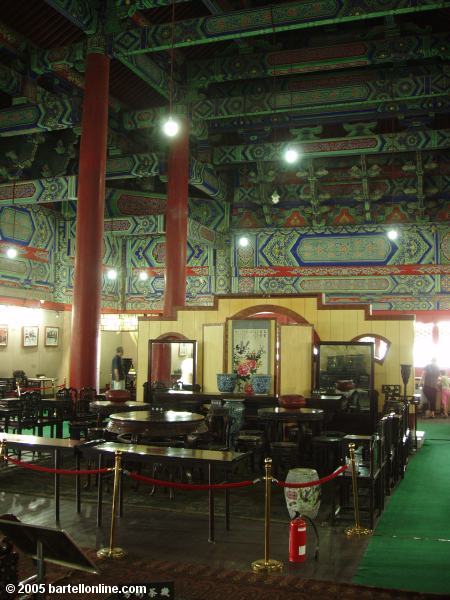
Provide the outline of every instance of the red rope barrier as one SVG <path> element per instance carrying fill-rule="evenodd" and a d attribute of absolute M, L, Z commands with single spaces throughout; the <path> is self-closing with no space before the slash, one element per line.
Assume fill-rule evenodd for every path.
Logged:
<path fill-rule="evenodd" d="M 216 489 L 239 488 L 250 486 L 255 484 L 257 482 L 248 480 L 234 483 L 212 484 L 191 484 L 165 481 L 145 476 L 130 472 L 125 472 L 125 474 L 129 475 L 131 479 L 148 484 L 165 487 L 189 490 L 203 490 Z"/>
<path fill-rule="evenodd" d="M 289 483 L 283 482 L 276 480 L 274 480 L 277 486 L 285 488 L 303 488 L 315 486 L 325 483 L 333 479 L 338 476 L 345 471 L 349 467 L 346 465 L 344 465 L 339 468 L 329 475 L 319 479 L 307 482 L 297 483 Z"/>
<path fill-rule="evenodd" d="M 89 469 L 81 470 L 59 469 L 45 467 L 38 465 L 23 462 L 8 456 L 5 456 L 5 459 L 9 462 L 19 467 L 40 472 L 64 475 L 86 475 L 101 474 L 110 472 L 114 469 L 111 468 L 107 468 L 88 470 Z"/>

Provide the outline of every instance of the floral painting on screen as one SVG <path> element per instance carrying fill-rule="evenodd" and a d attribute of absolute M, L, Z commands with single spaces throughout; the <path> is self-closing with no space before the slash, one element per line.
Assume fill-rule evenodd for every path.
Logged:
<path fill-rule="evenodd" d="M 248 320 L 246 321 L 233 321 L 233 352 L 232 356 L 233 366 L 233 372 L 237 374 L 237 390 L 246 393 L 252 393 L 251 384 L 251 378 L 253 374 L 269 374 L 269 353 L 270 321 L 263 321 Z"/>

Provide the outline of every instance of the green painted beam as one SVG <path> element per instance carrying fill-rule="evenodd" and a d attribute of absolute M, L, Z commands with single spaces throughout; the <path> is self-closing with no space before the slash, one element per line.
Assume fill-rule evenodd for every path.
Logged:
<path fill-rule="evenodd" d="M 184 3 L 192 0 L 124 0 L 114 0 L 117 7 L 126 9 L 130 15 L 134 14 L 136 11 L 162 7 L 169 6 L 173 4 Z"/>
<path fill-rule="evenodd" d="M 97 0 L 45 0 L 46 3 L 53 8 L 86 33 L 91 35 L 97 32 L 98 26 L 98 5 Z"/>
<path fill-rule="evenodd" d="M 0 64 L 0 91 L 8 95 L 13 96 L 17 96 L 21 95 L 23 87 L 23 78 L 20 74 L 5 66 Z"/>
<path fill-rule="evenodd" d="M 408 132 L 392 134 L 356 136 L 305 141 L 294 144 L 302 153 L 309 158 L 333 156 L 346 156 L 366 154 L 408 152 L 414 152 L 418 150 L 433 150 L 450 148 L 450 128 L 440 130 L 412 130 Z M 283 152 L 293 144 L 277 143 L 274 144 L 234 145 L 217 147 L 213 152 L 213 165 L 229 165 L 247 162 L 268 161 L 282 161 Z M 299 169 L 299 164 L 293 165 L 293 169 Z"/>
<path fill-rule="evenodd" d="M 144 55 L 136 56 L 121 56 L 117 57 L 119 61 L 127 67 L 142 80 L 165 98 L 169 99 L 170 82 L 167 73 L 153 60 L 149 57 Z M 186 91 L 174 81 L 172 85 L 173 93 L 175 99 L 186 96 Z"/>
<path fill-rule="evenodd" d="M 0 110 L 0 137 L 23 135 L 70 128 L 78 124 L 80 120 L 79 107 L 71 100 L 48 94 L 46 100 L 45 104 L 27 104 L 15 106 L 7 109 Z"/>
<path fill-rule="evenodd" d="M 35 54 L 33 58 L 34 67 L 39 73 L 52 72 L 57 65 L 60 69 L 63 64 L 65 68 L 84 68 L 85 46 L 80 43 L 73 46 L 59 49 L 42 50 Z M 97 8 L 88 0 L 45 0 L 49 4 L 87 34 L 95 33 L 97 25 Z M 140 78 L 164 97 L 168 99 L 169 91 L 169 79 L 166 72 L 150 57 L 141 56 L 137 57 L 120 57 L 119 60 Z M 173 87 L 174 96 L 181 94 L 175 81 Z M 95 22 L 89 17 L 95 14 Z"/>
<path fill-rule="evenodd" d="M 350 77 L 343 73 L 337 73 L 331 78 L 325 75 L 299 79 L 295 81 L 284 80 L 277 85 L 289 84 L 289 89 L 272 92 L 251 93 L 251 82 L 247 85 L 242 82 L 242 95 L 228 95 L 216 98 L 206 95 L 200 100 L 192 102 L 192 119 L 199 121 L 213 121 L 235 117 L 246 117 L 264 115 L 269 117 L 275 113 L 291 113 L 300 110 L 302 116 L 315 115 L 319 117 L 327 111 L 335 113 L 342 109 L 342 113 L 361 109 L 365 114 L 360 118 L 367 118 L 367 112 L 398 111 L 397 103 L 407 104 L 409 102 L 417 104 L 421 100 L 430 99 L 430 107 L 448 98 L 448 91 L 450 87 L 450 69 L 446 66 L 427 69 L 423 68 L 409 74 L 391 74 L 381 73 L 377 76 L 373 72 L 352 73 Z M 141 128 L 152 127 L 163 118 L 167 112 L 166 106 L 124 113 L 123 120 L 124 128 L 129 130 Z M 174 114 L 186 114 L 187 107 L 181 104 L 174 104 Z M 235 88 L 240 84 L 232 84 Z"/>
<path fill-rule="evenodd" d="M 369 19 L 441 9 L 450 7 L 450 1 L 423 0 L 413 3 L 409 0 L 372 0 L 367 9 L 361 8 L 361 3 L 357 0 L 342 0 L 338 2 L 327 0 L 310 0 L 292 2 L 238 11 L 223 15 L 212 16 L 175 22 L 173 47 L 192 46 L 230 40 L 242 37 L 252 37 L 280 32 L 348 22 L 356 22 Z M 171 22 L 135 31 L 129 31 L 113 34 L 110 38 L 110 46 L 114 55 L 130 55 L 170 49 L 172 45 Z"/>
<path fill-rule="evenodd" d="M 202 87 L 214 83 L 288 75 L 343 69 L 366 66 L 402 63 L 410 60 L 417 61 L 433 58 L 450 59 L 450 34 L 437 34 L 433 35 L 395 37 L 379 40 L 347 42 L 323 47 L 303 48 L 270 52 L 266 54 L 253 54 L 237 56 L 223 56 L 210 59 L 188 62 L 188 82 L 190 86 Z"/>

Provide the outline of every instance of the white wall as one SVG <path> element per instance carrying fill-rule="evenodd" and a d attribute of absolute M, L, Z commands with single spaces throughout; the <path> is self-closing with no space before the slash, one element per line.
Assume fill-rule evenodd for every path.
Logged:
<path fill-rule="evenodd" d="M 8 326 L 8 346 L 0 346 L 0 377 L 12 377 L 13 370 L 23 370 L 30 377 L 34 377 L 39 373 L 56 379 L 58 385 L 62 385 L 65 379 L 69 385 L 70 365 L 71 312 L 58 312 L 50 310 L 36 309 L 0 305 L 0 325 Z M 100 351 L 99 380 L 100 388 L 104 388 L 106 383 L 110 383 L 111 373 L 111 362 L 117 346 L 122 346 L 124 350 L 124 357 L 131 358 L 136 369 L 138 368 L 137 359 L 137 332 L 126 332 L 102 331 L 100 337 Z M 23 325 L 37 325 L 39 329 L 38 346 L 31 348 L 22 348 L 22 329 Z M 44 330 L 45 326 L 59 327 L 59 347 L 45 347 L 44 342 Z"/>
<path fill-rule="evenodd" d="M 0 377 L 12 377 L 13 370 L 23 370 L 28 377 L 34 377 L 38 374 L 44 374 L 49 377 L 59 378 L 61 374 L 60 369 L 65 348 L 66 322 L 64 313 L 39 309 L 34 309 L 11 306 L 0 306 L 0 325 L 8 326 L 8 346 L 0 346 Z M 24 348 L 22 344 L 22 327 L 31 325 L 38 326 L 39 330 L 37 347 Z M 46 347 L 44 343 L 44 332 L 46 326 L 59 327 L 59 345 L 55 347 Z"/>

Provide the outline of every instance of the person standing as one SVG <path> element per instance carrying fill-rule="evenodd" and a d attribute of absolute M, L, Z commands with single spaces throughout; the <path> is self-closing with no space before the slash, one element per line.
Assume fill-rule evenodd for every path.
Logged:
<path fill-rule="evenodd" d="M 116 348 L 116 353 L 112 361 L 112 390 L 125 390 L 125 376 L 123 362 L 122 358 L 123 356 L 123 347 L 120 346 Z"/>
<path fill-rule="evenodd" d="M 437 364 L 437 359 L 433 358 L 430 364 L 426 365 L 422 375 L 422 391 L 427 401 L 428 407 L 425 415 L 431 418 L 434 418 L 435 414 L 438 389 L 438 383 L 440 375 L 440 370 Z"/>
<path fill-rule="evenodd" d="M 448 417 L 448 405 L 450 398 L 450 379 L 447 375 L 446 371 L 444 369 L 441 373 L 440 384 L 441 382 L 441 404 L 443 411 L 445 419 Z"/>

